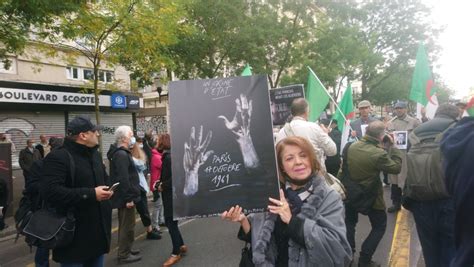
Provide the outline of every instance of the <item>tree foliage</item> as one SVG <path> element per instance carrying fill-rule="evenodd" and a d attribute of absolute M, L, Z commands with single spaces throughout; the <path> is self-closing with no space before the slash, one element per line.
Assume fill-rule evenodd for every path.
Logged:
<path fill-rule="evenodd" d="M 1 0 L 0 5 L 0 59 L 6 64 L 7 70 L 9 62 L 6 58 L 8 54 L 21 54 L 23 51 L 27 42 L 32 34 L 36 35 L 40 38 L 46 37 L 56 26 L 54 22 L 58 15 L 72 12 L 79 9 L 83 6 L 85 1 L 65 0 L 61 1 L 49 0 L 36 1 L 16 0 Z"/>

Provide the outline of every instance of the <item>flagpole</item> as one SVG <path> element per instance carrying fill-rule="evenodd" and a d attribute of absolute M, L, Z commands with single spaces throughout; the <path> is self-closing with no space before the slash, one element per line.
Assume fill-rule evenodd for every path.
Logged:
<path fill-rule="evenodd" d="M 340 108 L 337 103 L 334 99 L 329 93 L 325 87 L 314 72 L 308 65 L 307 67 L 309 70 L 314 76 L 322 86 L 327 95 L 328 95 L 335 105 L 337 109 L 342 115 L 342 117 L 344 118 L 346 125 L 348 121 L 347 120 L 345 117 L 345 115 Z M 352 131 L 352 128 L 351 129 Z"/>

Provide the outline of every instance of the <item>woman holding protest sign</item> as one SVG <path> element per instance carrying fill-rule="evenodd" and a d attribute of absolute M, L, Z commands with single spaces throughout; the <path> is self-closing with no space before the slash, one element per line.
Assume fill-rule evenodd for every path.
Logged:
<path fill-rule="evenodd" d="M 225 220 L 241 223 L 239 238 L 251 244 L 251 253 L 246 254 L 256 266 L 347 266 L 351 260 L 351 249 L 346 237 L 346 230 L 344 220 L 344 208 L 340 195 L 326 184 L 324 177 L 318 176 L 320 165 L 310 143 L 305 138 L 294 136 L 281 140 L 276 146 L 278 164 L 283 189 L 280 189 L 280 199 L 269 198 L 268 212 L 245 215 L 240 206 L 235 206 L 222 213 L 221 217 Z"/>

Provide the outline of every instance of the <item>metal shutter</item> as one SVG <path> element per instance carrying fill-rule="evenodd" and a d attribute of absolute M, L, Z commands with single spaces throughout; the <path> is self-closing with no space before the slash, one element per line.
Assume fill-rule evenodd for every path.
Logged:
<path fill-rule="evenodd" d="M 34 139 L 35 143 L 40 143 L 39 136 L 42 134 L 48 137 L 64 137 L 65 133 L 65 117 L 63 112 L 2 112 L 0 115 L 0 132 L 8 133 L 15 147 L 16 151 L 12 151 L 12 162 L 13 168 L 19 168 L 18 158 L 20 151 L 26 147 L 26 139 Z"/>
<path fill-rule="evenodd" d="M 104 130 L 102 132 L 102 140 L 103 148 L 102 155 L 105 160 L 106 158 L 106 154 L 109 149 L 110 145 L 115 142 L 114 133 L 117 127 L 123 125 L 127 125 L 133 128 L 133 121 L 131 113 L 118 113 L 100 112 L 101 120 L 101 125 L 104 126 Z M 89 116 L 94 124 L 96 123 L 95 116 L 95 112 L 69 112 L 69 120 L 72 120 L 75 116 L 80 115 L 84 115 Z"/>

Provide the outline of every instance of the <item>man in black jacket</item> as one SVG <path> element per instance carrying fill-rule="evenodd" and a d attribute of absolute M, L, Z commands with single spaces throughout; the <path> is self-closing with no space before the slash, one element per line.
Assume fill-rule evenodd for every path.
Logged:
<path fill-rule="evenodd" d="M 40 153 L 35 147 L 34 149 L 33 143 L 34 143 L 32 139 L 28 139 L 27 141 L 27 145 L 24 149 L 20 151 L 19 158 L 19 162 L 20 166 L 23 171 L 23 175 L 25 180 L 25 185 L 30 178 L 30 169 L 34 162 L 42 158 Z"/>
<path fill-rule="evenodd" d="M 86 117 L 79 116 L 69 122 L 63 148 L 52 151 L 44 160 L 41 175 L 40 188 L 42 195 L 49 204 L 57 209 L 61 213 L 65 213 L 69 210 L 73 210 L 76 220 L 74 238 L 69 246 L 53 249 L 53 260 L 62 264 L 71 264 L 85 266 L 103 266 L 104 254 L 109 252 L 111 233 L 111 205 L 109 200 L 114 192 L 108 191 L 109 179 L 98 150 L 99 127 L 95 125 Z M 74 177 L 70 176 L 74 169 Z M 71 164 L 71 156 L 74 164 Z"/>
<path fill-rule="evenodd" d="M 112 200 L 112 207 L 118 209 L 119 227 L 119 235 L 118 259 L 120 263 L 129 263 L 141 260 L 141 257 L 137 255 L 139 251 L 132 251 L 132 247 L 134 239 L 135 217 L 135 204 L 141 200 L 140 193 L 139 177 L 133 161 L 129 147 L 135 144 L 136 141 L 132 129 L 128 126 L 119 126 L 115 132 L 116 141 L 109 149 L 107 156 L 110 161 L 110 175 L 113 183 L 120 183 Z"/>

